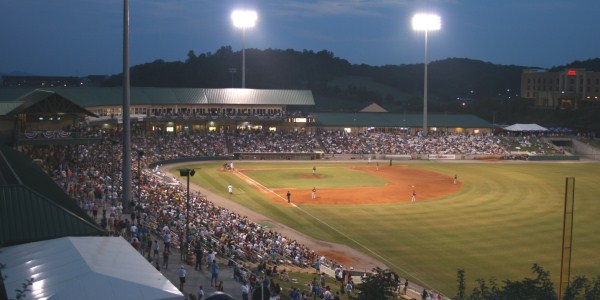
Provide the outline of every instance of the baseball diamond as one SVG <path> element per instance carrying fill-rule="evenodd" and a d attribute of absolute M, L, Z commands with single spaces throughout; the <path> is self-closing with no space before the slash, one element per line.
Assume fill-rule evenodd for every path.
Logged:
<path fill-rule="evenodd" d="M 577 178 L 576 209 L 572 273 L 593 276 L 599 272 L 600 259 L 587 254 L 600 250 L 600 240 L 591 230 L 600 223 L 591 211 L 598 207 L 593 195 L 599 191 L 594 182 L 596 164 L 574 163 L 492 162 L 405 162 L 383 167 L 378 171 L 365 162 L 348 161 L 322 163 L 317 166 L 324 177 L 314 179 L 310 174 L 313 163 L 293 162 L 237 162 L 239 174 L 222 172 L 217 164 L 202 164 L 200 174 L 193 179 L 196 184 L 222 195 L 224 183 L 231 181 L 245 190 L 244 195 L 230 199 L 238 203 L 316 239 L 346 244 L 373 257 L 412 280 L 451 295 L 455 292 L 456 270 L 465 268 L 468 278 L 521 278 L 529 276 L 529 269 L 533 263 L 538 263 L 553 274 L 559 274 L 560 263 L 564 182 L 566 173 Z M 350 182 L 344 180 L 343 187 L 335 188 L 335 176 L 350 172 L 361 172 Z M 386 180 L 384 185 L 365 186 L 363 178 L 376 177 Z M 341 262 L 360 264 L 334 250 L 327 252 Z M 310 188 L 313 184 L 320 187 L 317 201 L 310 201 Z M 284 199 L 288 189 L 295 195 L 290 205 Z M 410 195 L 414 189 L 419 194 L 417 202 L 410 203 Z M 262 188 L 247 184 L 248 178 L 260 184 Z M 458 185 L 453 184 L 454 174 L 460 174 Z M 294 178 L 289 179 L 291 169 L 295 172 Z"/>

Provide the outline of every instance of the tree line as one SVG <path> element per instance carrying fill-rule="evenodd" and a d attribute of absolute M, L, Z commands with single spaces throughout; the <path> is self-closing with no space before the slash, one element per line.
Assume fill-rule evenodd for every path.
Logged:
<path fill-rule="evenodd" d="M 533 276 L 530 278 L 525 278 L 521 280 L 505 280 L 499 284 L 496 279 L 492 278 L 487 281 L 481 278 L 477 279 L 474 289 L 469 293 L 466 287 L 466 274 L 463 269 L 457 270 L 457 293 L 451 298 L 454 300 L 513 300 L 517 299 L 536 300 L 595 300 L 600 299 L 600 276 L 591 279 L 583 276 L 575 276 L 568 284 L 560 298 L 551 279 L 550 273 L 541 266 L 534 263 L 531 269 Z M 360 292 L 358 299 L 395 299 L 392 291 L 396 288 L 397 284 L 393 276 L 389 276 L 389 270 L 374 269 L 372 274 L 366 278 L 356 287 Z"/>

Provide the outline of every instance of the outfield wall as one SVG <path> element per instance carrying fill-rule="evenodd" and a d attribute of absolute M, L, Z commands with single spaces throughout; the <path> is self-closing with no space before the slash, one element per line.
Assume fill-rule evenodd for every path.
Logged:
<path fill-rule="evenodd" d="M 538 155 L 534 156 L 529 156 L 529 160 L 532 161 L 549 161 L 568 160 L 578 160 L 581 158 L 578 156 L 570 155 Z"/>
<path fill-rule="evenodd" d="M 374 161 L 396 161 L 419 160 L 428 160 L 432 161 L 441 160 L 503 160 L 508 159 L 500 155 L 474 154 L 423 154 L 403 155 L 381 154 L 326 154 L 314 152 L 316 153 L 236 153 L 232 156 L 218 157 L 187 157 L 154 162 L 149 165 L 149 168 L 153 168 L 157 165 L 202 161 L 235 160 L 292 160 L 296 161 L 311 160 L 338 160 L 342 161 L 349 160 L 353 160 L 368 161 L 369 157 Z M 531 156 L 524 154 L 527 160 L 579 160 L 580 156 L 591 159 L 600 160 L 600 150 L 577 141 L 574 141 L 574 148 L 576 148 L 575 143 L 581 144 L 581 149 L 576 151 L 585 151 L 586 155 L 545 155 Z"/>
<path fill-rule="evenodd" d="M 407 154 L 403 155 L 399 154 L 326 154 L 323 158 L 330 160 L 368 160 L 369 156 L 370 156 L 372 160 L 398 161 L 415 160 L 500 160 L 504 158 L 501 155 L 473 154 Z"/>

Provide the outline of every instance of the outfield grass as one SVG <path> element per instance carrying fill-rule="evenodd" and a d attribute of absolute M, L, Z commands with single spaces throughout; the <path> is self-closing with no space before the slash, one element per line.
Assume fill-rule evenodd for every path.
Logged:
<path fill-rule="evenodd" d="M 596 232 L 600 225 L 600 220 L 597 216 L 600 206 L 599 164 L 563 163 L 460 163 L 408 162 L 409 167 L 447 174 L 458 174 L 463 186 L 460 191 L 438 200 L 379 205 L 301 205 L 297 208 L 284 206 L 267 199 L 230 173 L 216 172 L 222 164 L 204 164 L 192 181 L 227 197 L 226 185 L 230 183 L 236 187 L 236 194 L 231 199 L 315 238 L 348 244 L 381 260 L 402 276 L 450 296 L 456 293 L 456 270 L 465 268 L 469 290 L 477 278 L 489 279 L 495 277 L 500 284 L 504 279 L 518 280 L 531 276 L 530 269 L 533 263 L 538 263 L 551 273 L 556 288 L 559 278 L 561 253 L 565 176 L 576 177 L 574 225 L 571 276 L 583 275 L 594 277 L 600 274 L 600 235 Z M 314 163 L 248 163 L 236 162 L 236 168 L 268 168 L 269 178 L 263 182 L 284 187 L 292 182 L 284 176 L 287 169 L 279 173 L 276 169 L 306 168 L 308 174 Z M 327 166 L 345 166 L 345 164 L 320 164 L 317 172 L 325 171 Z M 364 183 L 363 176 L 354 174 L 348 180 Z M 264 175 L 256 173 L 251 176 L 259 178 Z M 284 182 L 272 183 L 279 178 Z"/>

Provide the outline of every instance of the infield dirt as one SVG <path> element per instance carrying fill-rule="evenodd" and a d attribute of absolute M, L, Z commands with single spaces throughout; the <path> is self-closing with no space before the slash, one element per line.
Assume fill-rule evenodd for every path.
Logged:
<path fill-rule="evenodd" d="M 334 168 L 345 168 L 357 170 L 385 179 L 388 183 L 383 186 L 374 187 L 334 188 L 322 188 L 318 185 L 324 178 L 318 174 L 314 176 L 309 172 L 297 176 L 307 180 L 314 180 L 317 191 L 317 199 L 312 201 L 311 189 L 297 189 L 293 187 L 289 187 L 266 190 L 257 188 L 261 193 L 274 201 L 287 205 L 286 196 L 287 190 L 293 194 L 293 203 L 307 205 L 346 205 L 379 204 L 411 201 L 413 190 L 417 195 L 417 201 L 426 201 L 438 198 L 458 191 L 462 183 L 453 184 L 454 173 L 446 175 L 412 168 L 405 165 L 381 166 L 371 165 L 367 166 L 340 166 Z M 252 185 L 244 175 L 239 177 Z M 243 173 L 252 169 L 242 169 L 238 172 Z"/>

